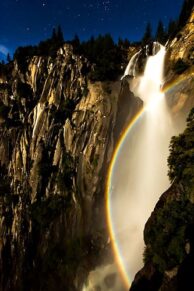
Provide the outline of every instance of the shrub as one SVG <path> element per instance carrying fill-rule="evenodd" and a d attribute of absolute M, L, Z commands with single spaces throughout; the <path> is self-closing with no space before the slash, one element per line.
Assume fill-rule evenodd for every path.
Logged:
<path fill-rule="evenodd" d="M 168 159 L 169 171 L 169 176 L 171 181 L 181 182 L 185 190 L 187 195 L 193 194 L 194 188 L 194 109 L 192 109 L 187 120 L 187 127 L 185 131 L 177 137 L 173 137 L 170 144 L 170 155 Z"/>
<path fill-rule="evenodd" d="M 157 210 L 157 213 L 153 220 L 151 225 L 146 228 L 145 235 L 145 239 L 146 243 L 149 247 L 145 249 L 144 256 L 144 261 L 146 262 L 152 260 L 161 272 L 163 272 L 174 267 L 182 262 L 186 255 L 185 248 L 184 248 L 186 241 L 186 231 L 189 225 L 191 225 L 194 221 L 194 205 L 187 201 L 175 201 L 168 203 L 161 208 Z"/>
<path fill-rule="evenodd" d="M 14 59 L 17 60 L 19 68 L 23 74 L 26 72 L 28 68 L 28 64 L 29 58 L 33 57 L 34 56 L 47 56 L 56 57 L 57 51 L 63 44 L 64 43 L 63 34 L 61 29 L 59 25 L 57 31 L 54 29 L 52 37 L 44 41 L 42 41 L 36 46 L 31 46 L 21 47 L 17 48 L 14 54 Z"/>
<path fill-rule="evenodd" d="M 121 68 L 122 58 L 121 48 L 119 45 L 115 44 L 110 34 L 103 35 L 105 36 L 100 35 L 96 38 L 93 37 L 89 40 L 81 43 L 74 40 L 71 42 L 74 48 L 75 53 L 84 55 L 94 66 L 92 71 L 90 72 L 89 77 L 92 81 L 96 81 L 115 80 L 121 72 Z"/>

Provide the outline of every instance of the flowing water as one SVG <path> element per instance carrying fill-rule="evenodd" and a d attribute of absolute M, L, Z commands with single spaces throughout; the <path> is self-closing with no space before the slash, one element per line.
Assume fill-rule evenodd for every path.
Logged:
<path fill-rule="evenodd" d="M 144 226 L 160 196 L 169 186 L 167 161 L 170 139 L 175 133 L 170 114 L 166 104 L 165 95 L 161 92 L 161 88 L 163 81 L 163 72 L 165 53 L 165 48 L 161 46 L 159 52 L 155 55 L 148 58 L 143 76 L 137 81 L 132 81 L 131 88 L 135 93 L 138 96 L 143 100 L 145 109 L 137 121 L 130 129 L 120 150 L 113 169 L 111 189 L 111 217 L 117 256 L 120 256 L 123 264 L 129 281 L 133 280 L 135 274 L 143 266 L 143 253 L 144 247 L 143 234 Z M 134 70 L 129 65 L 127 69 L 129 71 Z M 130 63 L 134 66 L 134 61 Z M 136 55 L 133 61 L 138 55 Z"/>
<path fill-rule="evenodd" d="M 153 48 L 154 56 L 147 57 L 147 61 L 143 77 L 136 77 L 136 66 L 140 52 L 136 53 L 129 62 L 124 75 L 131 75 L 134 77 L 130 85 L 133 92 L 143 100 L 144 104 L 144 111 L 128 130 L 128 132 L 121 144 L 116 157 L 110 174 L 109 197 L 109 209 L 110 225 L 112 236 L 112 241 L 116 258 L 120 264 L 120 268 L 128 288 L 136 273 L 143 265 L 143 253 L 144 247 L 143 234 L 144 226 L 160 196 L 169 187 L 170 183 L 167 174 L 168 170 L 167 163 L 167 159 L 169 152 L 169 145 L 171 137 L 176 134 L 166 102 L 164 94 L 160 91 L 163 81 L 163 74 L 165 54 L 165 48 L 156 44 Z M 90 274 L 91 283 L 90 287 L 83 290 L 96 290 L 92 288 L 95 283 Z M 124 290 L 115 286 L 111 291 L 117 291 Z M 98 272 L 98 281 L 97 285 L 100 286 L 100 277 Z M 100 290 L 104 291 L 109 290 L 101 286 Z M 103 273 L 103 266 L 100 271 Z"/>

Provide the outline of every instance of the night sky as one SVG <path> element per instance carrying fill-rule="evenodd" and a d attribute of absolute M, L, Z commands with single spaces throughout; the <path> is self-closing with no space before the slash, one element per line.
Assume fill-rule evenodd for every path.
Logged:
<path fill-rule="evenodd" d="M 0 55 L 14 52 L 15 48 L 22 45 L 35 44 L 47 38 L 51 35 L 53 27 L 60 24 L 63 30 L 65 39 L 69 40 L 77 33 L 81 39 L 88 39 L 91 35 L 95 35 L 107 33 L 111 33 L 116 41 L 119 36 L 123 38 L 127 38 L 132 41 L 140 40 L 145 30 L 146 23 L 150 20 L 154 31 L 160 18 L 166 26 L 170 19 L 176 19 L 182 6 L 183 0 L 92 0 L 4 0 L 0 0 L 0 51 Z"/>

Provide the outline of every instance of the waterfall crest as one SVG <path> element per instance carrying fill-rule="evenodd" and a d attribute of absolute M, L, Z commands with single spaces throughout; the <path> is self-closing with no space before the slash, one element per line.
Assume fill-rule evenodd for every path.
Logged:
<path fill-rule="evenodd" d="M 137 77 L 139 73 L 138 70 L 138 61 L 144 59 L 145 64 L 146 62 L 149 57 L 150 56 L 154 56 L 163 48 L 164 48 L 161 44 L 157 42 L 153 42 L 141 49 L 133 55 L 128 64 L 124 73 L 124 74 L 121 79 L 122 79 L 126 76 L 128 76 Z"/>

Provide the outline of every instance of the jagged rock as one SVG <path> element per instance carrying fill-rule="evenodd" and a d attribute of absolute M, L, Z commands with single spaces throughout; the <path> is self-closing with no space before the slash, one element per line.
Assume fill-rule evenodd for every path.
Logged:
<path fill-rule="evenodd" d="M 184 119 L 189 110 L 194 106 L 193 92 L 194 88 L 194 68 L 193 55 L 194 33 L 193 35 L 194 27 L 194 9 L 191 16 L 186 25 L 174 39 L 168 43 L 167 48 L 166 58 L 165 65 L 165 78 L 164 91 L 166 87 L 167 89 L 166 96 L 167 102 L 173 113 L 177 117 L 177 121 L 180 120 L 181 116 L 184 116 Z"/>
<path fill-rule="evenodd" d="M 159 290 L 159 288 L 161 284 L 163 276 L 159 271 L 157 271 L 155 267 L 151 264 L 146 264 L 144 268 L 137 273 L 130 289 L 132 291 L 143 291 L 141 290 L 148 291 L 154 291 Z"/>
<path fill-rule="evenodd" d="M 177 290 L 181 291 L 186 290 L 192 290 L 193 286 L 193 275 L 190 274 L 194 272 L 191 266 L 193 266 L 193 226 L 189 224 L 185 227 L 186 230 L 184 235 L 185 243 L 187 245 L 189 241 L 189 253 L 183 249 L 182 251 L 184 254 L 183 258 L 179 261 L 180 263 L 172 268 L 168 268 L 172 262 L 165 261 L 165 266 L 164 270 L 161 269 L 162 263 L 163 265 L 161 252 L 159 255 L 156 253 L 156 249 L 153 250 L 154 245 L 157 238 L 155 236 L 155 242 L 152 238 L 150 241 L 150 235 L 153 235 L 153 231 L 156 227 L 159 232 L 157 236 L 161 235 L 161 231 L 163 232 L 162 237 L 164 233 L 166 238 L 165 253 L 166 252 L 171 243 L 180 227 L 180 225 L 174 225 L 175 231 L 172 237 L 172 228 L 167 227 L 167 222 L 163 221 L 163 226 L 162 230 L 158 228 L 157 221 L 162 221 L 161 212 L 170 204 L 173 212 L 173 205 L 177 202 L 182 203 L 182 190 L 181 185 L 174 185 L 162 195 L 153 212 L 151 216 L 146 224 L 144 232 L 144 238 L 146 245 L 146 250 L 149 255 L 143 269 L 138 272 L 131 286 L 130 291 L 152 290 L 155 291 L 159 290 L 162 291 Z M 166 212 L 169 215 L 168 220 L 172 219 L 172 213 Z M 179 255 L 173 248 L 174 256 Z M 181 238 L 179 238 L 179 244 L 182 245 Z M 153 256 L 157 257 L 157 262 Z M 188 210 L 184 208 L 186 212 Z M 176 246 L 174 243 L 174 248 Z M 163 252 L 165 250 L 160 250 Z"/>
<path fill-rule="evenodd" d="M 21 70 L 15 59 L 10 77 L 1 76 L 0 99 L 4 107 L 8 109 L 4 115 L 0 127 L 0 173 L 3 183 L 0 189 L 0 217 L 1 221 L 0 232 L 0 289 L 5 291 L 12 290 L 54 290 L 57 285 L 57 290 L 80 290 L 90 271 L 103 261 L 104 252 L 110 252 L 107 242 L 107 232 L 105 223 L 104 202 L 104 192 L 106 173 L 118 135 L 113 136 L 113 129 L 118 133 L 137 112 L 141 106 L 140 101 L 131 94 L 129 86 L 123 81 L 90 83 L 85 71 L 90 71 L 91 66 L 85 57 L 74 55 L 72 45 L 66 44 L 58 52 L 56 58 L 37 56 L 26 59 L 26 70 Z M 122 112 L 122 125 L 118 122 Z"/>
<path fill-rule="evenodd" d="M 186 25 L 178 34 L 173 40 L 169 42 L 167 48 L 168 48 L 167 55 L 167 61 L 169 65 L 167 66 L 166 67 L 166 73 L 168 73 L 168 71 L 172 65 L 172 63 L 174 63 L 179 60 L 177 59 L 182 59 L 186 62 L 189 62 L 191 66 L 192 64 L 193 66 L 193 57 L 194 59 L 193 52 L 193 42 L 194 38 L 193 34 L 194 26 L 194 9 Z"/>

